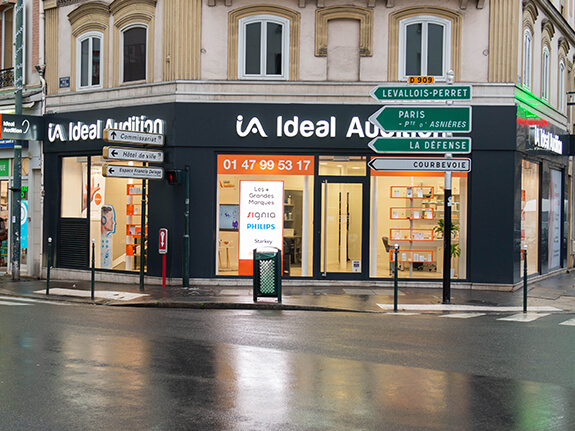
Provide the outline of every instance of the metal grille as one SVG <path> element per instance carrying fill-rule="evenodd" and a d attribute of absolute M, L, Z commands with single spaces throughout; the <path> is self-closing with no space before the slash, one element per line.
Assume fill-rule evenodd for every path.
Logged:
<path fill-rule="evenodd" d="M 14 87 L 14 68 L 8 68 L 6 69 L 1 69 L 0 72 L 0 88 Z"/>
<path fill-rule="evenodd" d="M 78 219 L 66 218 L 60 219 L 60 229 L 58 241 L 56 245 L 58 251 L 57 255 L 58 259 L 57 266 L 64 268 L 70 268 L 85 269 L 89 267 L 89 239 L 88 224 L 85 218 Z"/>
<path fill-rule="evenodd" d="M 275 282 L 275 261 L 271 259 L 267 260 L 260 260 L 259 266 L 260 284 L 260 292 L 263 294 L 272 294 L 276 293 Z"/>

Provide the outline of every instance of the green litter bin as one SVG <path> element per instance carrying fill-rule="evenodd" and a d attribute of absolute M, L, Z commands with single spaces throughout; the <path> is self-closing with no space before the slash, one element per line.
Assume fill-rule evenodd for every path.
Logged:
<path fill-rule="evenodd" d="M 276 297 L 278 302 L 281 303 L 281 249 L 273 247 L 268 247 L 264 249 L 253 249 L 253 299 L 256 303 L 258 297 Z"/>

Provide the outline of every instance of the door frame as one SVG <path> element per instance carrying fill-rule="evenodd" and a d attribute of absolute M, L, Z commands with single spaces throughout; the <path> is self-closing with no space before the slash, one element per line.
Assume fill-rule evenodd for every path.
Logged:
<path fill-rule="evenodd" d="M 313 275 L 314 279 L 349 280 L 366 280 L 369 275 L 369 214 L 370 178 L 368 175 L 362 176 L 334 176 L 318 175 L 315 182 L 314 191 L 314 242 Z M 361 249 L 361 271 L 356 273 L 344 273 L 330 272 L 324 273 L 321 264 L 321 248 L 323 247 L 322 236 L 322 199 L 326 182 L 330 184 L 362 184 L 362 221 L 361 236 L 362 240 Z"/>

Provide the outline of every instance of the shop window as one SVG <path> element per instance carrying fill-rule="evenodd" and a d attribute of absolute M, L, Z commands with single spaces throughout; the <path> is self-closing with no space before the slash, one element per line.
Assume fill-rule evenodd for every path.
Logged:
<path fill-rule="evenodd" d="M 542 53 L 541 70 L 541 98 L 546 101 L 549 101 L 549 90 L 550 84 L 549 80 L 550 74 L 550 56 L 549 47 L 545 46 Z"/>
<path fill-rule="evenodd" d="M 394 259 L 393 249 L 395 244 L 399 245 L 398 265 L 400 278 L 410 278 L 439 279 L 443 277 L 443 244 L 444 178 L 443 174 L 427 172 L 411 173 L 398 173 L 379 171 L 372 173 L 372 199 L 371 216 L 372 232 L 370 244 L 370 276 L 385 278 L 391 277 Z M 451 278 L 462 279 L 466 278 L 467 235 L 467 176 L 463 174 L 453 173 L 452 184 L 452 223 Z"/>
<path fill-rule="evenodd" d="M 289 20 L 271 15 L 257 15 L 243 18 L 239 20 L 239 78 L 244 79 L 256 78 L 263 79 L 269 78 L 276 79 L 288 79 L 289 49 Z"/>
<path fill-rule="evenodd" d="M 90 33 L 85 35 L 77 40 L 77 58 L 79 59 L 78 66 L 78 75 L 77 80 L 80 88 L 97 87 L 101 86 L 101 59 L 102 35 L 99 33 Z"/>
<path fill-rule="evenodd" d="M 399 50 L 400 80 L 406 80 L 408 76 L 433 76 L 445 79 L 450 66 L 451 22 L 442 18 L 430 16 L 420 16 L 401 20 L 399 26 Z"/>
<path fill-rule="evenodd" d="M 561 264 L 562 226 L 562 172 L 555 169 L 550 169 L 549 198 L 548 225 L 548 270 L 559 268 Z"/>
<path fill-rule="evenodd" d="M 282 229 L 280 247 L 283 253 L 282 271 L 284 276 L 312 276 L 313 190 L 314 158 L 309 156 L 218 155 L 218 204 L 216 213 L 217 236 L 216 275 L 250 275 L 251 265 L 250 254 L 254 247 L 273 245 L 267 244 L 266 240 L 277 234 L 277 229 Z M 249 187 L 256 187 L 261 190 L 262 196 L 255 196 L 253 200 L 262 199 L 267 201 L 262 204 L 262 211 L 255 210 L 250 206 L 255 203 L 242 200 L 241 187 L 249 183 Z M 243 225 L 240 218 L 244 216 L 254 221 L 251 226 Z M 271 196 L 271 189 L 283 191 L 281 196 Z M 251 234 L 255 230 L 263 234 L 253 239 Z M 268 236 L 266 229 L 271 229 Z"/>
<path fill-rule="evenodd" d="M 139 180 L 115 178 L 107 178 L 102 175 L 103 157 L 69 157 L 62 160 L 61 221 L 61 231 L 71 233 L 57 244 L 59 250 L 69 248 L 71 252 L 62 254 L 61 250 L 58 255 L 64 258 L 59 265 L 65 267 L 87 267 L 88 259 L 78 259 L 73 252 L 73 247 L 67 247 L 72 243 L 81 250 L 88 250 L 93 238 L 96 245 L 95 262 L 96 268 L 135 271 L 140 269 L 141 243 L 141 202 L 142 186 Z M 74 238 L 74 231 L 80 234 Z"/>
<path fill-rule="evenodd" d="M 521 249 L 524 250 L 526 245 L 528 251 L 527 255 L 528 259 L 528 274 L 535 274 L 539 272 L 539 186 L 540 182 L 539 165 L 523 159 L 522 164 L 521 210 Z"/>
<path fill-rule="evenodd" d="M 122 33 L 122 50 L 121 55 L 123 60 L 122 79 L 123 82 L 128 82 L 146 80 L 146 73 L 147 65 L 146 61 L 147 53 L 147 29 L 142 26 L 136 25 L 123 30 Z"/>
<path fill-rule="evenodd" d="M 525 29 L 524 33 L 523 44 L 523 87 L 527 89 L 527 90 L 531 90 L 532 74 L 532 60 L 533 44 L 532 35 L 529 29 Z"/>

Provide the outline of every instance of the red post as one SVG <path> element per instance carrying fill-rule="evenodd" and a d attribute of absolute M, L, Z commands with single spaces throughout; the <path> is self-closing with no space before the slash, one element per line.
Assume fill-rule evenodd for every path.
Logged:
<path fill-rule="evenodd" d="M 162 271 L 162 287 L 165 288 L 166 286 L 166 254 L 163 254 L 162 259 L 162 266 L 163 264 Z"/>

